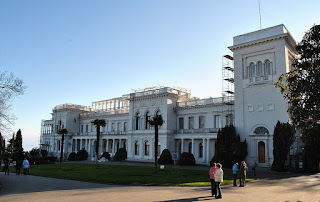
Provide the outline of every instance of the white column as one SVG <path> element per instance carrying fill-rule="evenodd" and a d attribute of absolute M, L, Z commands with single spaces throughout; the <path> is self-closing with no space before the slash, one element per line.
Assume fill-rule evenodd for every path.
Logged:
<path fill-rule="evenodd" d="M 206 162 L 209 163 L 211 159 L 210 158 L 210 140 L 208 137 L 207 141 L 207 145 L 206 152 L 207 150 L 206 160 L 207 158 Z"/>
<path fill-rule="evenodd" d="M 181 141 L 181 153 L 185 152 L 184 151 L 184 138 L 182 138 Z"/>
<path fill-rule="evenodd" d="M 115 139 L 113 139 L 113 143 L 112 152 L 114 155 L 115 151 L 115 147 L 116 147 L 115 143 Z"/>
<path fill-rule="evenodd" d="M 195 157 L 195 147 L 194 138 L 192 138 L 192 153 Z"/>
<path fill-rule="evenodd" d="M 77 153 L 77 139 L 75 139 L 75 153 Z"/>
<path fill-rule="evenodd" d="M 206 149 L 206 144 L 205 140 L 207 139 L 203 138 L 203 145 L 202 143 L 203 147 L 203 153 L 202 151 L 203 155 L 203 161 L 205 164 L 206 160 L 206 151 L 205 153 Z"/>
<path fill-rule="evenodd" d="M 91 152 L 91 141 L 92 140 L 88 139 L 88 158 L 90 158 L 89 160 L 91 160 L 91 155 L 92 155 Z"/>

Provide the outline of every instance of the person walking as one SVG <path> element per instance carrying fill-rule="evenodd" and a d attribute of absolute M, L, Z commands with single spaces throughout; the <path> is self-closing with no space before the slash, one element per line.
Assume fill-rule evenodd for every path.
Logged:
<path fill-rule="evenodd" d="M 9 159 L 5 159 L 4 164 L 5 162 L 3 169 L 3 170 L 5 173 L 6 176 L 8 174 L 9 176 L 9 170 L 10 164 Z"/>
<path fill-rule="evenodd" d="M 238 163 L 235 163 L 232 168 L 233 174 L 233 186 L 237 186 L 237 183 L 236 183 L 238 175 L 239 170 L 238 167 Z"/>
<path fill-rule="evenodd" d="M 242 161 L 239 169 L 239 173 L 240 187 L 244 187 L 245 186 L 246 176 L 247 169 L 248 169 L 246 164 L 245 161 Z"/>
<path fill-rule="evenodd" d="M 252 169 L 254 173 L 254 177 L 256 177 L 256 173 L 257 163 L 255 162 L 252 168 Z"/>
<path fill-rule="evenodd" d="M 16 171 L 16 175 L 20 175 L 20 171 L 22 166 L 22 159 L 18 159 L 16 162 L 16 166 L 15 167 Z"/>
<path fill-rule="evenodd" d="M 222 196 L 221 192 L 220 183 L 223 182 L 223 173 L 222 166 L 219 162 L 218 164 L 216 164 L 217 169 L 216 174 L 214 174 L 216 186 L 217 188 L 217 196 L 214 198 L 218 199 L 223 197 Z"/>
<path fill-rule="evenodd" d="M 217 191 L 216 186 L 214 173 L 215 175 L 217 170 L 216 165 L 216 163 L 213 163 L 213 165 L 210 169 L 209 172 L 211 184 L 211 193 L 212 197 L 215 196 L 216 198 L 217 194 Z"/>
<path fill-rule="evenodd" d="M 29 169 L 30 165 L 27 159 L 25 158 L 23 162 L 24 174 L 25 176 L 28 172 L 29 175 Z"/>

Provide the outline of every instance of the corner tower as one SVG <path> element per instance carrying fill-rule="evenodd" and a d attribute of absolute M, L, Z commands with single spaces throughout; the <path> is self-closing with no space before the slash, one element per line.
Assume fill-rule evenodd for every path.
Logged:
<path fill-rule="evenodd" d="M 257 161 L 259 166 L 268 167 L 272 165 L 273 159 L 273 134 L 274 128 L 278 120 L 281 122 L 287 122 L 289 118 L 287 111 L 288 104 L 283 98 L 279 90 L 274 87 L 274 84 L 282 74 L 289 71 L 293 60 L 296 56 L 295 45 L 295 41 L 283 24 L 276 26 L 234 37 L 233 44 L 229 49 L 233 52 L 234 61 L 235 101 L 235 127 L 242 140 L 246 138 L 248 145 L 248 153 L 247 160 L 250 165 Z"/>

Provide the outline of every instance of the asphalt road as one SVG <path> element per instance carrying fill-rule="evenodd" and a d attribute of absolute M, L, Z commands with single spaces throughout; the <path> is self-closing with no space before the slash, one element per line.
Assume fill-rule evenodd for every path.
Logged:
<path fill-rule="evenodd" d="M 205 201 L 209 200 L 228 201 L 257 201 L 261 202 L 266 201 L 315 201 L 320 202 L 320 174 L 295 176 L 283 174 L 276 174 L 254 182 L 248 183 L 246 187 L 234 187 L 227 185 L 222 188 L 223 199 L 215 199 L 210 196 L 210 187 L 175 187 L 153 186 L 126 186 L 110 185 L 58 179 L 24 175 L 17 176 L 13 174 L 5 177 L 4 173 L 0 173 L 0 180 L 1 186 L 0 197 L 0 201 L 65 201 L 119 201 L 123 202 L 128 201 Z"/>

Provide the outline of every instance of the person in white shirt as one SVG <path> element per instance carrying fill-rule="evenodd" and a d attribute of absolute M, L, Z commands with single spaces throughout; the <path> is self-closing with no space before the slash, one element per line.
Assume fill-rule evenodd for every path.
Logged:
<path fill-rule="evenodd" d="M 217 165 L 216 163 L 217 170 L 215 175 L 214 173 L 215 179 L 215 181 L 217 189 L 217 194 L 216 198 L 219 199 L 217 198 L 222 198 L 221 190 L 220 185 L 221 182 L 223 182 L 223 173 L 222 166 L 219 162 Z"/>
<path fill-rule="evenodd" d="M 27 159 L 25 158 L 23 162 L 24 174 L 28 173 L 29 175 L 29 169 L 30 165 Z"/>

